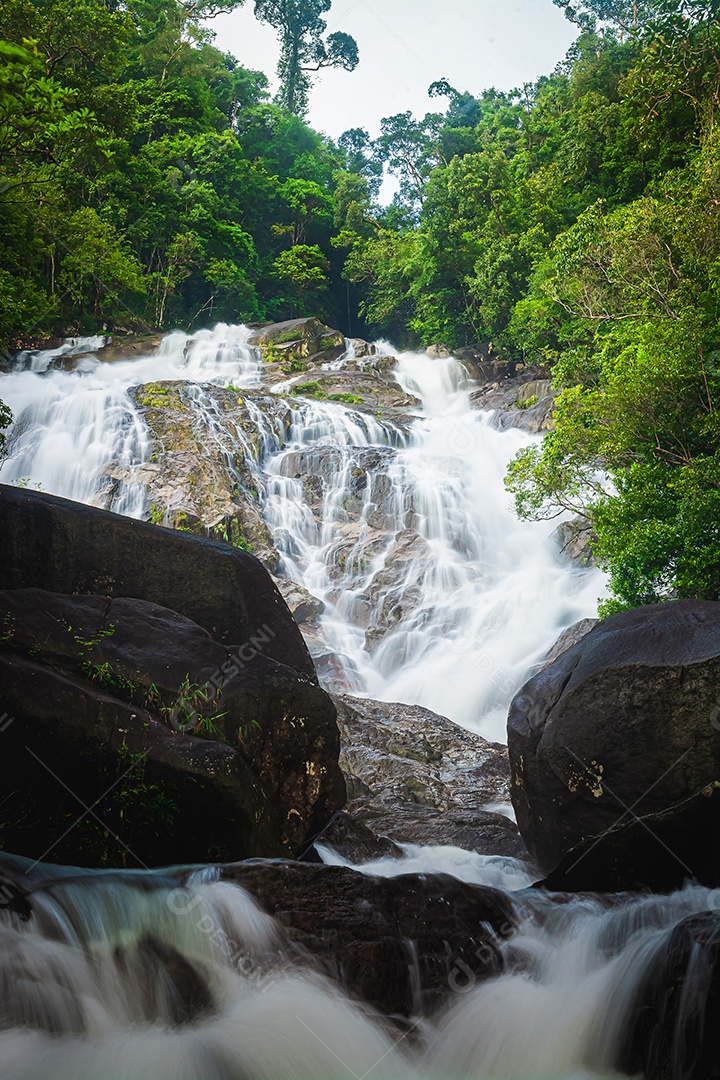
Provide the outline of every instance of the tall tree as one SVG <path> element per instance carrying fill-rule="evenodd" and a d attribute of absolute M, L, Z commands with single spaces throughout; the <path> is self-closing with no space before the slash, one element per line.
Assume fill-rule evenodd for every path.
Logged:
<path fill-rule="evenodd" d="M 324 37 L 328 24 L 321 16 L 331 8 L 331 0 L 255 0 L 255 14 L 259 21 L 267 23 L 278 31 L 281 41 L 281 52 L 278 70 L 281 85 L 278 95 L 278 103 L 295 115 L 305 116 L 308 105 L 308 94 L 312 84 L 310 76 L 324 68 L 342 68 L 353 72 L 359 61 L 357 42 L 349 35 L 338 31 Z"/>
<path fill-rule="evenodd" d="M 553 0 L 554 4 L 563 10 L 567 18 L 584 31 L 593 31 L 599 28 L 609 27 L 615 30 L 621 39 L 636 34 L 646 24 L 660 15 L 663 4 L 649 0 L 580 0 L 580 2 L 567 2 L 567 0 Z"/>

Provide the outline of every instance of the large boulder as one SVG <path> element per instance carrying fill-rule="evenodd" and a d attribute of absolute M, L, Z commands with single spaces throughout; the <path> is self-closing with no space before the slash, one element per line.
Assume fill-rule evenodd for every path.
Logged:
<path fill-rule="evenodd" d="M 345 786 L 338 764 L 339 740 L 332 701 L 309 677 L 263 654 L 272 639 L 264 634 L 237 645 L 221 644 L 196 623 L 169 609 L 137 599 L 55 594 L 36 589 L 0 591 L 0 679 L 4 712 L 12 721 L 4 727 L 0 774 L 3 797 L 0 845 L 32 855 L 88 865 L 142 864 L 300 854 L 345 802 Z"/>
<path fill-rule="evenodd" d="M 266 656 L 316 681 L 315 669 L 301 635 L 272 579 L 256 558 L 229 545 L 154 526 L 46 494 L 0 485 L 0 589 L 42 588 L 52 592 L 142 599 L 186 616 L 221 643 L 244 644 L 262 631 L 270 638 L 262 650 Z"/>
<path fill-rule="evenodd" d="M 292 942 L 318 960 L 323 971 L 339 982 L 343 988 L 385 1014 L 409 1017 L 430 1012 L 448 997 L 457 980 L 464 985 L 470 977 L 479 982 L 501 973 L 504 961 L 498 945 L 514 932 L 515 914 L 508 895 L 492 888 L 464 883 L 449 875 L 409 874 L 391 878 L 370 877 L 346 868 L 282 862 L 271 864 L 260 862 L 223 867 L 220 880 L 236 882 L 253 895 L 263 909 L 280 921 Z"/>
<path fill-rule="evenodd" d="M 335 697 L 341 740 L 340 763 L 345 776 L 350 801 L 341 820 L 334 820 L 327 836 L 323 834 L 319 840 L 357 862 L 394 853 L 387 846 L 387 838 L 396 843 L 429 845 L 448 844 L 485 854 L 527 858 L 527 853 L 513 820 L 489 808 L 508 803 L 509 768 L 506 749 L 462 728 L 447 719 L 418 706 L 373 701 L 344 695 Z M 346 828 L 348 818 L 365 826 L 381 840 L 377 845 L 359 844 L 353 829 Z"/>
<path fill-rule="evenodd" d="M 598 871 L 592 887 L 624 888 L 646 883 L 643 865 L 657 865 L 659 844 L 648 821 L 655 814 L 668 824 L 673 858 L 662 860 L 666 875 L 653 874 L 653 886 L 672 888 L 694 874 L 709 884 L 717 884 L 717 859 L 700 856 L 697 829 L 706 837 L 704 847 L 715 849 L 715 799 L 710 797 L 720 784 L 720 603 L 680 601 L 628 611 L 603 621 L 524 686 L 511 705 L 508 728 L 513 800 L 522 836 L 540 867 L 549 874 L 559 863 L 584 875 L 593 849 L 608 853 L 607 883 Z M 624 857 L 620 830 L 632 840 L 633 857 Z M 569 880 L 564 874 L 551 876 L 555 888 Z"/>
<path fill-rule="evenodd" d="M 634 992 L 627 1014 L 616 1067 L 628 1075 L 641 1075 L 647 1080 L 712 1080 L 720 1075 L 720 1030 L 717 1019 L 720 1008 L 720 917 L 716 911 L 709 911 L 688 917 L 661 938 L 645 965 L 645 970 Z"/>
<path fill-rule="evenodd" d="M 326 361 L 330 361 L 341 355 L 345 350 L 345 340 L 343 334 L 324 325 L 317 318 L 300 318 L 267 325 L 255 331 L 249 340 L 249 344 L 260 349 L 266 359 L 283 360 L 297 363 L 306 358 L 321 355 Z"/>

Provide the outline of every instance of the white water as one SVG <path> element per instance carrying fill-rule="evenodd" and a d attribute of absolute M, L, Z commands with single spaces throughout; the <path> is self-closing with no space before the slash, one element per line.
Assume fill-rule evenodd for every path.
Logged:
<path fill-rule="evenodd" d="M 470 969 L 458 961 L 449 971 L 447 1004 L 437 1016 L 419 1019 L 409 1039 L 307 969 L 299 970 L 284 956 L 282 933 L 240 888 L 216 880 L 211 868 L 193 876 L 185 889 L 149 874 L 73 872 L 47 866 L 52 885 L 33 895 L 34 912 L 27 923 L 7 911 L 0 911 L 0 1078 L 7 1080 L 344 1080 L 348 1077 L 401 1080 L 577 1080 L 612 1076 L 632 992 L 672 926 L 685 916 L 716 906 L 716 895 L 695 886 L 668 897 L 633 899 L 610 909 L 592 897 L 569 904 L 528 890 L 514 894 L 518 929 L 505 945 L 507 973 L 477 985 Z M 467 880 L 513 891 L 528 884 L 521 864 L 440 848 L 412 849 L 405 860 L 387 860 L 375 869 L 381 873 L 455 871 Z M 171 969 L 158 964 L 150 940 L 178 953 L 204 980 L 211 996 L 204 1014 L 178 1018 L 176 983 Z"/>
<path fill-rule="evenodd" d="M 510 458 L 531 439 L 518 431 L 497 432 L 486 414 L 471 409 L 465 373 L 457 361 L 407 353 L 400 356 L 396 375 L 403 388 L 423 400 L 423 411 L 409 430 L 337 404 L 292 399 L 292 425 L 288 437 L 249 395 L 248 406 L 261 434 L 259 461 L 250 443 L 244 447 L 285 572 L 327 603 L 314 651 L 336 653 L 346 686 L 374 698 L 420 704 L 502 741 L 508 702 L 561 631 L 576 620 L 593 614 L 604 583 L 598 573 L 576 574 L 561 563 L 544 523 L 519 523 L 501 482 Z M 220 412 L 201 387 L 207 383 L 262 389 L 260 354 L 248 346 L 248 329 L 221 325 L 192 335 L 168 334 L 156 356 L 106 364 L 79 353 L 97 351 L 103 339 L 78 340 L 56 351 L 23 357 L 22 368 L 0 377 L 0 395 L 17 417 L 0 478 L 142 519 L 149 511 L 140 469 L 150 452 L 150 438 L 127 390 L 142 383 L 184 379 L 191 403 L 207 433 L 208 453 L 226 453 L 229 438 Z M 308 492 L 307 477 L 321 477 L 321 491 Z"/>

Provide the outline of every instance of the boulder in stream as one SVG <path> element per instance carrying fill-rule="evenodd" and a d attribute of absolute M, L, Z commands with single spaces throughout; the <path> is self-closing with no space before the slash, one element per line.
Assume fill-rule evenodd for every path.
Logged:
<path fill-rule="evenodd" d="M 670 890 L 696 875 L 706 885 L 720 885 L 720 861 L 713 838 L 717 833 L 716 789 L 720 786 L 720 602 L 678 601 L 624 612 L 603 621 L 527 683 L 512 703 L 508 724 L 513 801 L 523 839 L 553 888 L 623 889 L 644 885 Z"/>
<path fill-rule="evenodd" d="M 352 861 L 362 862 L 394 853 L 386 844 L 453 845 L 483 854 L 527 858 L 527 853 L 514 823 L 507 816 L 484 808 L 509 803 L 509 769 L 506 748 L 487 740 L 420 706 L 384 703 L 341 695 L 335 697 L 341 740 L 340 763 L 346 779 L 349 801 L 341 819 L 334 819 L 327 836 L 323 833 L 318 839 Z M 356 836 L 353 828 L 342 827 L 350 818 L 368 828 L 379 840 L 374 847 L 366 835 Z"/>

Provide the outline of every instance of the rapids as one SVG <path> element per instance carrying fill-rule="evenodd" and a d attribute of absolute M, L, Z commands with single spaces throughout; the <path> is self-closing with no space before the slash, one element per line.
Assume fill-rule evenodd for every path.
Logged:
<path fill-rule="evenodd" d="M 221 324 L 212 330 L 166 335 L 156 355 L 109 363 L 93 358 L 103 339 L 72 339 L 57 350 L 18 356 L 13 371 L 0 376 L 0 395 L 16 417 L 0 479 L 142 519 L 150 515 L 140 470 L 150 453 L 149 433 L 127 390 L 143 383 L 184 379 L 199 423 L 207 433 L 208 453 L 229 455 L 221 413 L 202 388 L 205 383 L 245 388 L 259 438 L 243 447 L 281 560 L 281 573 L 306 587 L 327 604 L 319 626 L 325 650 L 336 654 L 346 686 L 355 693 L 383 700 L 420 704 L 496 740 L 503 740 L 508 703 L 561 631 L 576 620 L 593 615 L 605 583 L 597 571 L 576 572 L 562 563 L 548 535 L 554 524 L 518 522 L 502 483 L 510 457 L 533 438 L 516 430 L 496 431 L 490 415 L 471 408 L 467 373 L 458 361 L 404 352 L 399 357 L 394 377 L 423 403 L 410 424 L 379 419 L 339 404 L 288 397 L 292 420 L 285 432 L 251 395 L 263 389 L 260 351 L 249 347 L 249 329 Z M 311 505 L 301 473 L 323 478 L 321 505 Z"/>
<path fill-rule="evenodd" d="M 515 905 L 520 929 L 505 945 L 507 972 L 477 986 L 469 969 L 457 963 L 448 976 L 448 1003 L 439 1015 L 419 1018 L 405 1035 L 319 977 L 284 960 L 281 932 L 241 888 L 219 881 L 209 867 L 178 880 L 180 872 L 76 871 L 13 860 L 45 883 L 33 896 L 34 911 L 29 921 L 0 910 L 0 1075 L 3 1080 L 224 1080 L 472 1080 L 594 1080 L 611 1077 L 633 991 L 675 923 L 689 914 L 717 906 L 717 895 L 695 886 L 667 897 L 617 898 L 613 908 L 591 896 L 566 903 L 527 888 L 530 879 L 521 863 L 444 848 L 410 848 L 404 858 L 362 867 L 365 873 L 397 874 L 411 870 L 456 872 L 466 880 L 507 888 Z M 187 985 L 190 968 L 202 980 L 205 996 L 196 1015 L 184 1017 L 178 1005 L 177 985 Z"/>

